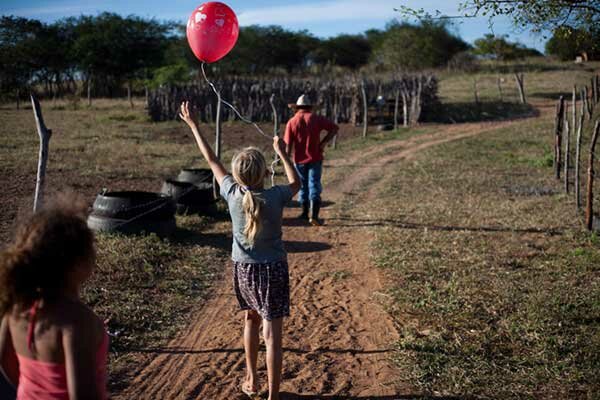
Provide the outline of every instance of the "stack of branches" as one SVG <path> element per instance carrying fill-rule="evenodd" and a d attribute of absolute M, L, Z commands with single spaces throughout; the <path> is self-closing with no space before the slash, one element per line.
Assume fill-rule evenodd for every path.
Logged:
<path fill-rule="evenodd" d="M 364 83 L 368 106 L 380 106 L 383 98 L 386 106 L 395 117 L 394 125 L 401 120 L 405 126 L 413 125 L 433 114 L 439 105 L 437 94 L 438 86 L 436 77 L 430 74 L 409 75 L 405 74 L 397 74 L 392 77 L 376 79 L 363 78 L 352 75 L 334 78 L 326 77 L 312 77 L 307 79 L 278 77 L 254 79 L 250 78 L 232 77 L 221 78 L 214 81 L 224 100 L 231 102 L 244 116 L 256 122 L 267 122 L 273 120 L 273 109 L 269 101 L 274 94 L 275 107 L 279 121 L 287 121 L 291 116 L 291 112 L 287 105 L 293 102 L 302 94 L 307 94 L 315 104 L 315 110 L 322 115 L 341 123 L 360 124 L 363 120 L 365 107 L 361 87 Z M 178 107 L 182 100 L 189 100 L 195 107 L 201 122 L 214 122 L 216 115 L 216 97 L 208 85 L 203 80 L 185 85 L 174 85 L 164 86 L 150 92 L 148 98 L 148 110 L 153 121 L 173 120 L 177 117 Z M 222 120 L 235 120 L 235 114 L 227 108 L 222 108 Z"/>

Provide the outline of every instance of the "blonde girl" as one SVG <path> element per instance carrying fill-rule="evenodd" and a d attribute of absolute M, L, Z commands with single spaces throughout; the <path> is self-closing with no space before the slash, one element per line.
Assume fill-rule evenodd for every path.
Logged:
<path fill-rule="evenodd" d="M 203 155 L 211 168 L 220 187 L 220 194 L 227 201 L 232 221 L 233 239 L 232 252 L 234 287 L 240 308 L 245 311 L 244 343 L 247 371 L 241 390 L 251 398 L 258 392 L 257 363 L 259 344 L 259 329 L 262 320 L 264 338 L 267 350 L 267 366 L 269 390 L 269 400 L 278 400 L 282 365 L 282 334 L 283 318 L 289 316 L 290 296 L 287 256 L 282 239 L 283 208 L 301 188 L 300 179 L 285 150 L 285 143 L 275 136 L 272 146 L 283 162 L 289 184 L 264 189 L 264 181 L 268 173 L 265 158 L 257 148 L 247 148 L 236 154 L 232 161 L 232 175 L 228 174 L 200 132 L 194 117 L 190 112 L 188 101 L 181 104 L 180 118 L 188 124 Z"/>

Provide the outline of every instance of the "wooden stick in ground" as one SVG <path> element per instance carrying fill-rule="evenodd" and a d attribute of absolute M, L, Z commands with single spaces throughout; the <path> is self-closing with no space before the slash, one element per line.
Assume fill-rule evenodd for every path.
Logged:
<path fill-rule="evenodd" d="M 43 118 L 41 107 L 35 95 L 31 94 L 31 99 L 37 130 L 40 140 L 40 144 L 38 166 L 36 185 L 33 210 L 36 211 L 40 208 L 43 203 L 46 168 L 48 159 L 49 143 L 52 133 L 52 131 L 46 127 Z"/>
<path fill-rule="evenodd" d="M 577 89 L 575 85 L 573 86 L 572 97 L 572 123 L 571 125 L 573 129 L 573 132 L 575 132 L 577 125 Z"/>
<path fill-rule="evenodd" d="M 565 118 L 564 128 L 565 138 L 565 154 L 564 159 L 565 157 L 564 166 L 564 188 L 566 193 L 569 193 L 569 175 L 570 153 L 570 126 L 568 118 Z M 565 108 L 565 116 L 567 113 L 567 108 Z"/>
<path fill-rule="evenodd" d="M 394 131 L 398 131 L 398 123 L 399 109 L 399 105 L 400 91 L 398 88 L 395 92 L 395 96 L 394 115 L 394 122 L 393 127 L 394 125 Z"/>
<path fill-rule="evenodd" d="M 597 103 L 600 99 L 600 75 L 596 75 L 595 78 L 595 84 L 597 97 L 596 101 Z"/>
<path fill-rule="evenodd" d="M 87 93 L 88 107 L 91 107 L 92 105 L 91 91 L 92 87 L 92 75 L 90 74 L 89 78 L 88 76 L 87 89 Z"/>
<path fill-rule="evenodd" d="M 520 101 L 522 104 L 526 104 L 526 99 L 524 85 L 524 74 L 522 73 L 515 73 L 514 75 L 516 80 L 518 89 L 519 91 Z"/>
<path fill-rule="evenodd" d="M 587 179 L 587 185 L 586 208 L 586 225 L 587 229 L 591 231 L 593 228 L 593 189 L 594 167 L 594 152 L 599 132 L 600 134 L 600 119 L 596 121 L 594 129 L 590 146 L 589 155 L 589 159 Z"/>
<path fill-rule="evenodd" d="M 561 137 L 563 128 L 564 106 L 564 100 L 563 96 L 560 96 L 557 106 L 555 120 L 555 134 L 554 157 L 554 165 L 555 175 L 556 179 L 560 179 L 561 165 Z"/>
<path fill-rule="evenodd" d="M 361 82 L 361 90 L 363 102 L 363 138 L 366 138 L 368 129 L 368 103 L 367 96 L 364 78 Z"/>
<path fill-rule="evenodd" d="M 591 102 L 589 98 L 589 94 L 588 87 L 584 85 L 584 105 L 585 105 L 584 109 L 587 113 L 588 117 L 588 120 L 592 121 L 592 107 Z"/>
<path fill-rule="evenodd" d="M 500 98 L 500 99 L 501 104 L 504 100 L 503 99 L 502 82 L 500 77 L 497 77 L 497 86 Z"/>
<path fill-rule="evenodd" d="M 582 132 L 584 121 L 584 115 L 583 110 L 580 114 L 579 123 L 577 129 L 576 147 L 575 160 L 575 189 L 576 207 L 578 211 L 581 207 L 580 182 L 580 153 L 582 137 Z"/>
<path fill-rule="evenodd" d="M 273 111 L 273 115 L 274 131 L 273 136 L 278 136 L 279 134 L 279 125 L 278 118 L 277 109 L 275 105 L 275 95 L 274 93 L 270 95 L 269 102 Z"/>

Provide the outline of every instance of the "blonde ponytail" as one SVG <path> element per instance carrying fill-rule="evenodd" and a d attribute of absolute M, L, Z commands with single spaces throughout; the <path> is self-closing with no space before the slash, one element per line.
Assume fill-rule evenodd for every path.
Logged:
<path fill-rule="evenodd" d="M 262 153 L 257 148 L 246 148 L 235 156 L 232 161 L 232 171 L 234 179 L 243 187 L 244 192 L 242 204 L 246 219 L 246 223 L 244 233 L 249 244 L 254 246 L 257 235 L 260 233 L 262 227 L 261 214 L 263 202 L 259 197 L 252 193 L 252 188 L 258 189 L 262 187 L 267 170 L 266 161 Z"/>
<path fill-rule="evenodd" d="M 262 223 L 260 218 L 262 206 L 262 201 L 254 196 L 250 190 L 247 190 L 244 194 L 242 203 L 246 218 L 246 223 L 244 233 L 248 241 L 252 245 L 254 245 L 256 236 L 260 231 L 262 227 Z"/>

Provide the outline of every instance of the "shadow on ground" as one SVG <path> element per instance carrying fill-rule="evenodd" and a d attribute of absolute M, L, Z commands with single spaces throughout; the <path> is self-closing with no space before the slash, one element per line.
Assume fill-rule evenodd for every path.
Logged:
<path fill-rule="evenodd" d="M 291 200 L 286 206 L 286 207 L 291 208 L 299 208 L 301 207 L 300 203 L 296 200 Z M 321 204 L 321 208 L 326 208 L 336 204 L 334 202 L 327 200 L 323 200 Z"/>
<path fill-rule="evenodd" d="M 450 232 L 455 231 L 482 232 L 494 232 L 499 233 L 503 232 L 522 233 L 534 233 L 552 235 L 559 235 L 563 233 L 562 229 L 552 228 L 516 228 L 496 226 L 466 226 L 442 225 L 415 223 L 394 219 L 366 219 L 342 217 L 328 219 L 329 225 L 341 227 L 359 227 L 388 226 L 406 229 L 426 229 L 434 231 L 446 231 Z"/>
<path fill-rule="evenodd" d="M 197 354 L 220 353 L 235 353 L 244 354 L 244 348 L 231 348 L 199 349 L 193 349 L 177 347 L 167 347 L 165 348 L 134 348 L 126 349 L 125 351 L 134 353 L 157 354 L 177 354 L 190 355 Z M 342 354 L 346 353 L 351 354 L 379 354 L 392 352 L 394 349 L 375 349 L 371 350 L 357 349 L 342 349 L 320 348 L 312 350 L 299 349 L 295 348 L 284 347 L 283 351 L 296 354 L 327 354 L 331 353 L 336 354 Z M 266 351 L 265 347 L 261 344 L 260 351 L 264 352 Z"/>
<path fill-rule="evenodd" d="M 284 241 L 285 248 L 288 253 L 306 253 L 319 252 L 328 250 L 332 248 L 332 246 L 326 243 L 321 242 L 301 241 Z"/>
<path fill-rule="evenodd" d="M 534 107 L 528 104 L 513 103 L 497 101 L 486 101 L 478 103 L 468 102 L 463 102 L 445 103 L 441 105 L 439 110 L 431 120 L 431 122 L 448 123 L 458 123 L 496 121 L 533 117 L 537 117 L 540 113 Z"/>
<path fill-rule="evenodd" d="M 319 400 L 323 399 L 330 400 L 428 400 L 426 399 L 435 400 L 462 400 L 467 399 L 466 397 L 446 396 L 434 396 L 410 394 L 405 394 L 377 396 L 370 396 L 334 395 L 305 395 L 286 392 L 282 392 L 280 395 L 281 400 Z"/>
<path fill-rule="evenodd" d="M 208 233 L 182 228 L 178 228 L 170 238 L 173 243 L 180 244 L 186 246 L 207 246 L 224 250 L 230 250 L 231 246 L 231 235 L 219 233 Z"/>

